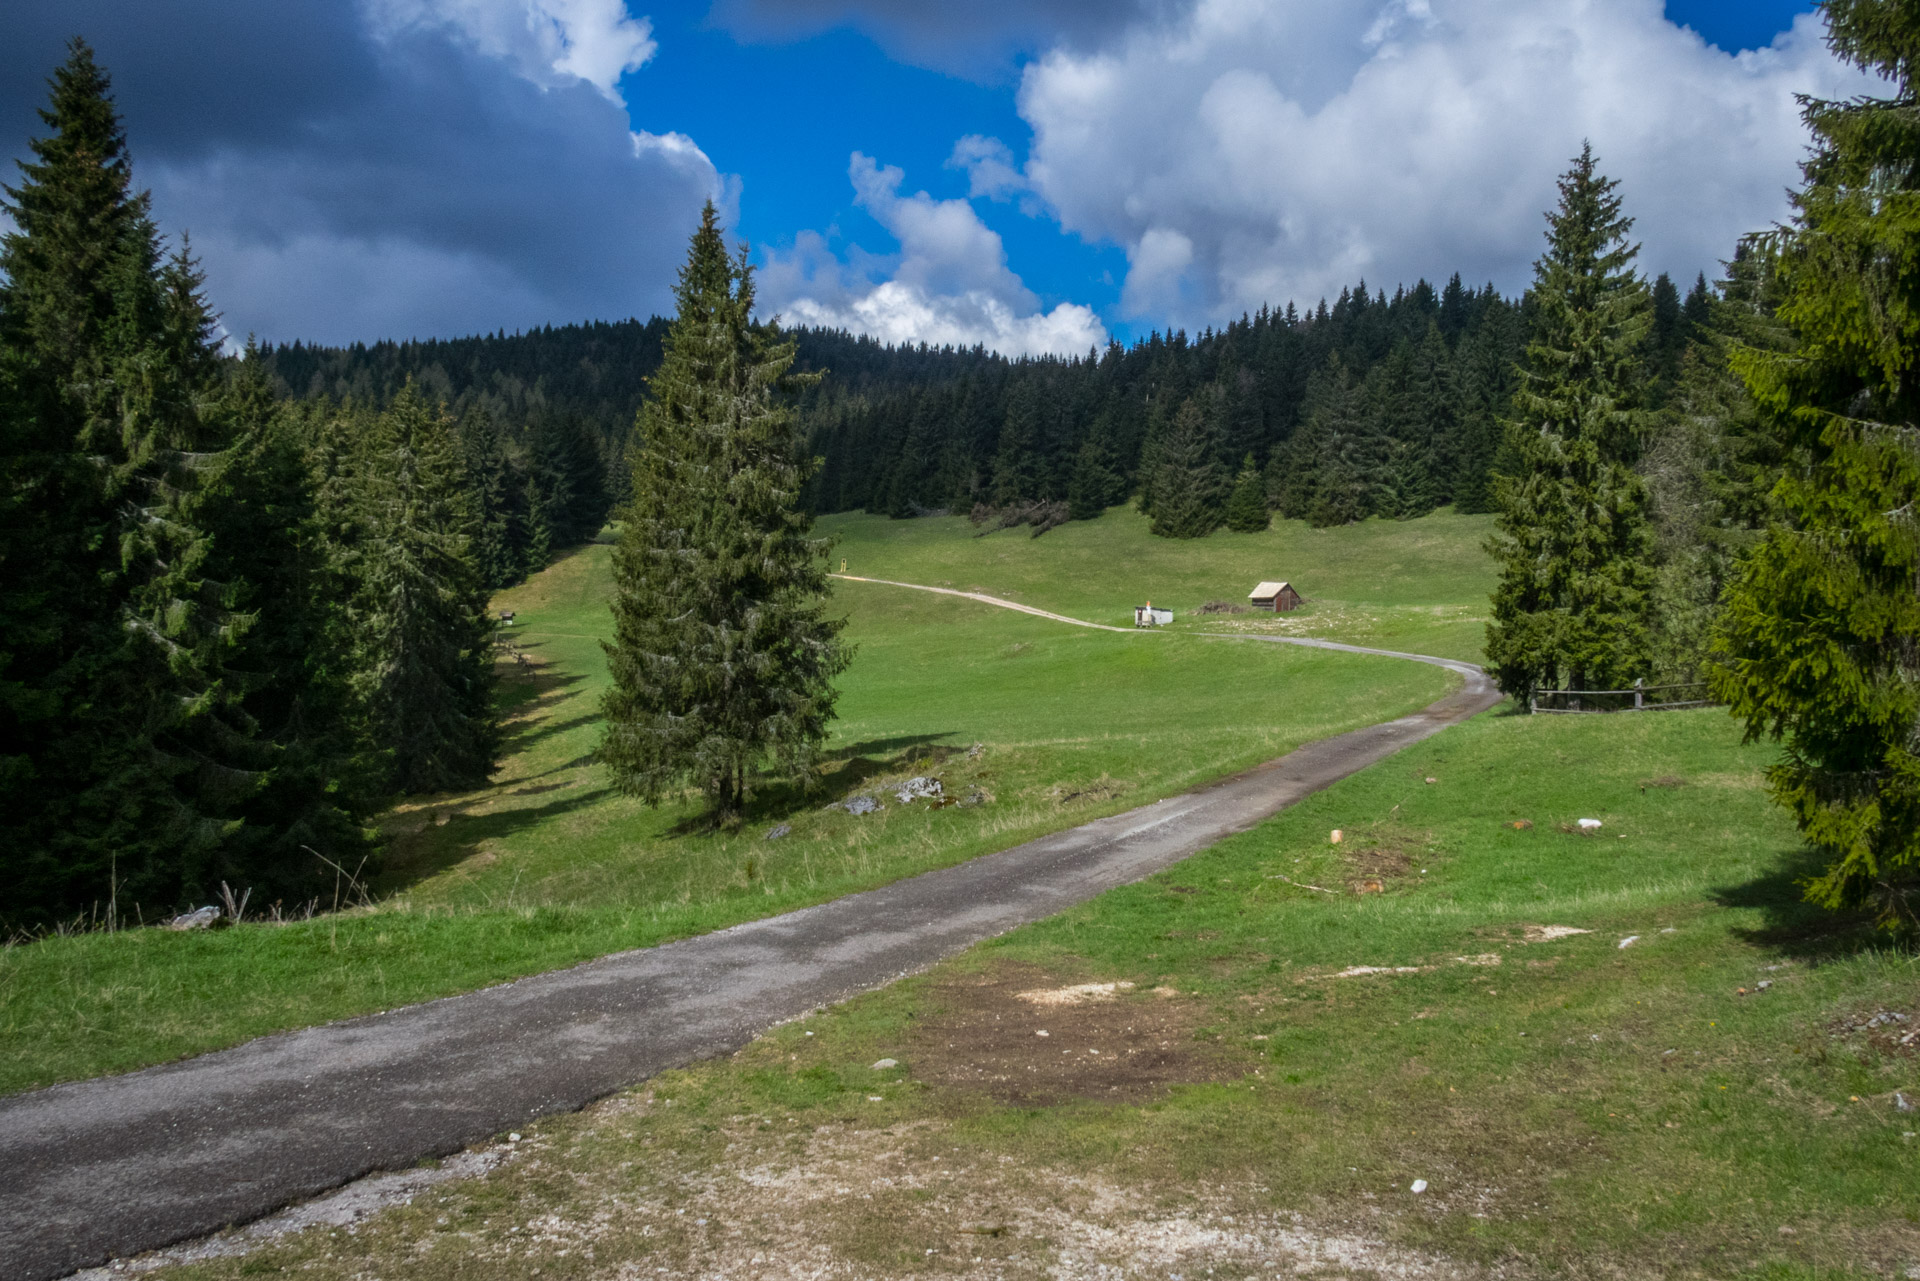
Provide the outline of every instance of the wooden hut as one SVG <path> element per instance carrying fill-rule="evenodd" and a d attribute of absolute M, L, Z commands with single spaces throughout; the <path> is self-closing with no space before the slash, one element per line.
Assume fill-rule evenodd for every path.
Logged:
<path fill-rule="evenodd" d="M 1258 584 L 1249 594 L 1249 604 L 1253 610 L 1279 613 L 1292 611 L 1302 603 L 1301 595 L 1286 581 L 1265 581 Z"/>

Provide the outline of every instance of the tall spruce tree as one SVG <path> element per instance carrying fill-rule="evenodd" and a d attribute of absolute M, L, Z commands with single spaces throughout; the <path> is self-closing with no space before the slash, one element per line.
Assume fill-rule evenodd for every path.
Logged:
<path fill-rule="evenodd" d="M 1920 493 L 1920 279 L 1920 120 L 1920 9 L 1896 0 L 1828 0 L 1829 44 L 1840 57 L 1892 83 L 1890 96 L 1806 103 L 1804 115 L 1816 139 L 1792 224 L 1771 243 L 1782 300 L 1778 315 L 1799 339 L 1791 354 L 1749 346 L 1734 359 L 1757 405 L 1799 459 L 1774 490 L 1783 517 L 1752 555 L 1730 593 L 1717 645 L 1723 657 L 1713 684 L 1753 736 L 1785 739 L 1786 753 L 1768 772 L 1772 790 L 1826 866 L 1804 886 L 1808 899 L 1834 908 L 1874 901 L 1886 923 L 1920 927 L 1920 594 L 1920 524 L 1914 516 Z"/>
<path fill-rule="evenodd" d="M 500 736 L 493 700 L 492 628 L 482 571 L 473 558 L 478 521 L 464 473 L 461 447 L 448 414 L 428 407 L 409 384 L 386 412 L 365 420 L 350 498 L 359 532 L 346 563 L 354 584 L 351 611 L 355 651 L 352 681 L 365 742 L 383 759 L 387 786 L 402 792 L 438 791 L 480 784 L 491 771 Z"/>
<path fill-rule="evenodd" d="M 1202 404 L 1203 396 L 1190 397 L 1176 413 L 1160 445 L 1154 478 L 1151 532 L 1157 536 L 1187 539 L 1207 537 L 1224 521 L 1230 482 L 1219 460 L 1220 437 L 1210 404 Z"/>
<path fill-rule="evenodd" d="M 1646 289 L 1631 267 L 1637 252 L 1615 183 L 1601 175 L 1588 145 L 1560 181 L 1561 203 L 1549 216 L 1548 251 L 1535 264 L 1533 333 L 1507 439 L 1517 473 L 1500 478 L 1498 531 L 1489 546 L 1502 568 L 1493 598 L 1486 653 L 1500 688 L 1518 698 L 1535 689 L 1619 687 L 1646 673 L 1652 552 L 1643 482 L 1633 470 L 1643 428 L 1641 347 L 1650 321 Z"/>
<path fill-rule="evenodd" d="M 164 264 L 145 194 L 136 194 L 109 80 L 82 40 L 52 77 L 47 137 L 35 139 L 5 206 L 15 225 L 0 254 L 0 609 L 8 618 L 0 661 L 0 762 L 10 900 L 1 910 L 17 921 L 115 899 L 161 909 L 209 889 L 207 877 L 257 775 L 246 767 L 245 726 L 222 679 L 225 662 L 246 621 L 225 610 L 222 587 L 202 573 L 208 543 L 192 509 L 203 471 L 216 460 L 202 449 L 201 404 L 215 360 L 196 270 L 184 250 Z"/>
<path fill-rule="evenodd" d="M 354 735 L 349 694 L 353 640 L 341 603 L 348 586 L 328 552 L 309 447 L 314 408 L 276 401 L 259 349 L 250 344 L 209 403 L 208 425 L 222 444 L 219 460 L 195 495 L 195 513 L 212 542 L 202 566 L 208 579 L 223 584 L 234 609 L 250 621 L 228 661 L 259 782 L 238 810 L 243 823 L 221 851 L 219 876 L 253 891 L 255 903 L 304 899 L 332 880 L 332 872 L 315 854 L 347 868 L 360 864 L 370 845 L 361 821 L 377 804 L 385 781 L 370 775 Z"/>
<path fill-rule="evenodd" d="M 746 251 L 728 256 L 714 206 L 707 204 L 677 284 L 678 313 L 640 418 L 633 497 L 615 554 L 614 642 L 605 645 L 613 686 L 602 701 L 607 727 L 600 753 L 620 791 L 658 805 L 688 781 L 704 792 L 715 822 L 736 822 L 764 765 L 802 781 L 810 779 L 838 696 L 831 683 L 851 659 L 839 636 L 844 623 L 826 617 L 828 540 L 812 537 L 811 519 L 797 505 L 810 470 L 794 412 L 782 394 L 798 381 L 789 375 L 794 347 L 752 318 L 754 289 Z"/>

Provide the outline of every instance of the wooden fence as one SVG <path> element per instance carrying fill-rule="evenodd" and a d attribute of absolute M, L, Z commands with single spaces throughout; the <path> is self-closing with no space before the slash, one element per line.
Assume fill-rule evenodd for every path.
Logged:
<path fill-rule="evenodd" d="M 1646 687 L 1638 681 L 1632 688 L 1620 690 L 1535 690 L 1528 699 L 1530 713 L 1547 714 L 1586 714 L 1628 711 L 1671 710 L 1715 705 L 1705 682 Z"/>

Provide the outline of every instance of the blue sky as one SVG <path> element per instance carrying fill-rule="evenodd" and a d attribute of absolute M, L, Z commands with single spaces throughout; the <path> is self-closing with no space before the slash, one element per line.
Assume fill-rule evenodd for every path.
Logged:
<path fill-rule="evenodd" d="M 1456 271 L 1511 291 L 1524 287 L 1557 170 L 1590 137 L 1639 216 L 1647 270 L 1710 271 L 1739 235 L 1781 217 L 1804 143 L 1791 95 L 1857 89 L 1794 0 L 1426 0 L 976 0 L 966 7 L 901 0 L 328 0 L 69 0 L 0 11 L 0 129 L 19 155 L 46 75 L 68 34 L 86 34 L 115 76 L 138 167 L 167 229 L 191 228 L 230 328 L 284 341 L 442 335 L 662 310 L 699 203 L 715 196 L 762 261 L 762 300 L 794 319 L 859 327 L 893 340 L 982 341 L 1005 350 L 1073 350 L 1158 327 L 1214 324 L 1264 303 L 1311 302 L 1362 275 L 1378 286 Z"/>
<path fill-rule="evenodd" d="M 849 25 L 797 40 L 743 40 L 709 20 L 705 3 L 648 9 L 663 49 L 654 62 L 625 78 L 635 112 L 696 138 L 722 171 L 746 175 L 737 230 L 753 244 L 789 245 L 797 228 L 838 228 L 845 238 L 879 248 L 890 242 L 886 230 L 854 202 L 846 174 L 848 155 L 856 149 L 905 169 L 910 183 L 940 198 L 964 198 L 968 190 L 967 174 L 946 165 L 956 138 L 971 134 L 998 136 L 1018 146 L 1027 132 L 1016 108 L 1017 62 L 1034 55 L 1031 49 L 961 75 L 893 58 L 874 39 Z M 1127 258 L 1118 245 L 1085 242 L 1048 220 L 1022 216 L 1014 206 L 981 202 L 981 217 L 1004 239 L 1012 267 L 1047 305 L 1076 300 L 1107 310 L 1117 301 Z M 1811 0 L 1669 0 L 1664 15 L 1728 52 L 1764 48 L 1814 6 Z M 789 132 L 769 112 L 790 113 L 821 127 Z M 1108 325 L 1124 341 L 1139 328 L 1117 319 Z M 761 87 L 755 95 L 736 92 L 742 82 Z"/>

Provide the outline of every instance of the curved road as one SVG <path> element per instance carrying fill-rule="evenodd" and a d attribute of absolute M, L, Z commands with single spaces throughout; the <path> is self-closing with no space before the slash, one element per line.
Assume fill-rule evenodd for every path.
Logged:
<path fill-rule="evenodd" d="M 733 1051 L 773 1024 L 921 969 L 965 947 L 1152 874 L 1318 790 L 1500 701 L 1483 672 L 1469 663 L 1295 638 L 1237 637 L 1412 659 L 1459 673 L 1463 686 L 1418 713 L 1314 743 L 1230 779 L 991 855 L 815 907 L 442 1000 L 265 1038 L 181 1062 L 0 1099 L 0 1277 L 36 1281 L 242 1223 L 367 1174 L 445 1155 L 541 1115 L 578 1108 L 662 1070 Z M 1085 626 L 1116 630 L 979 594 L 924 588 Z"/>

